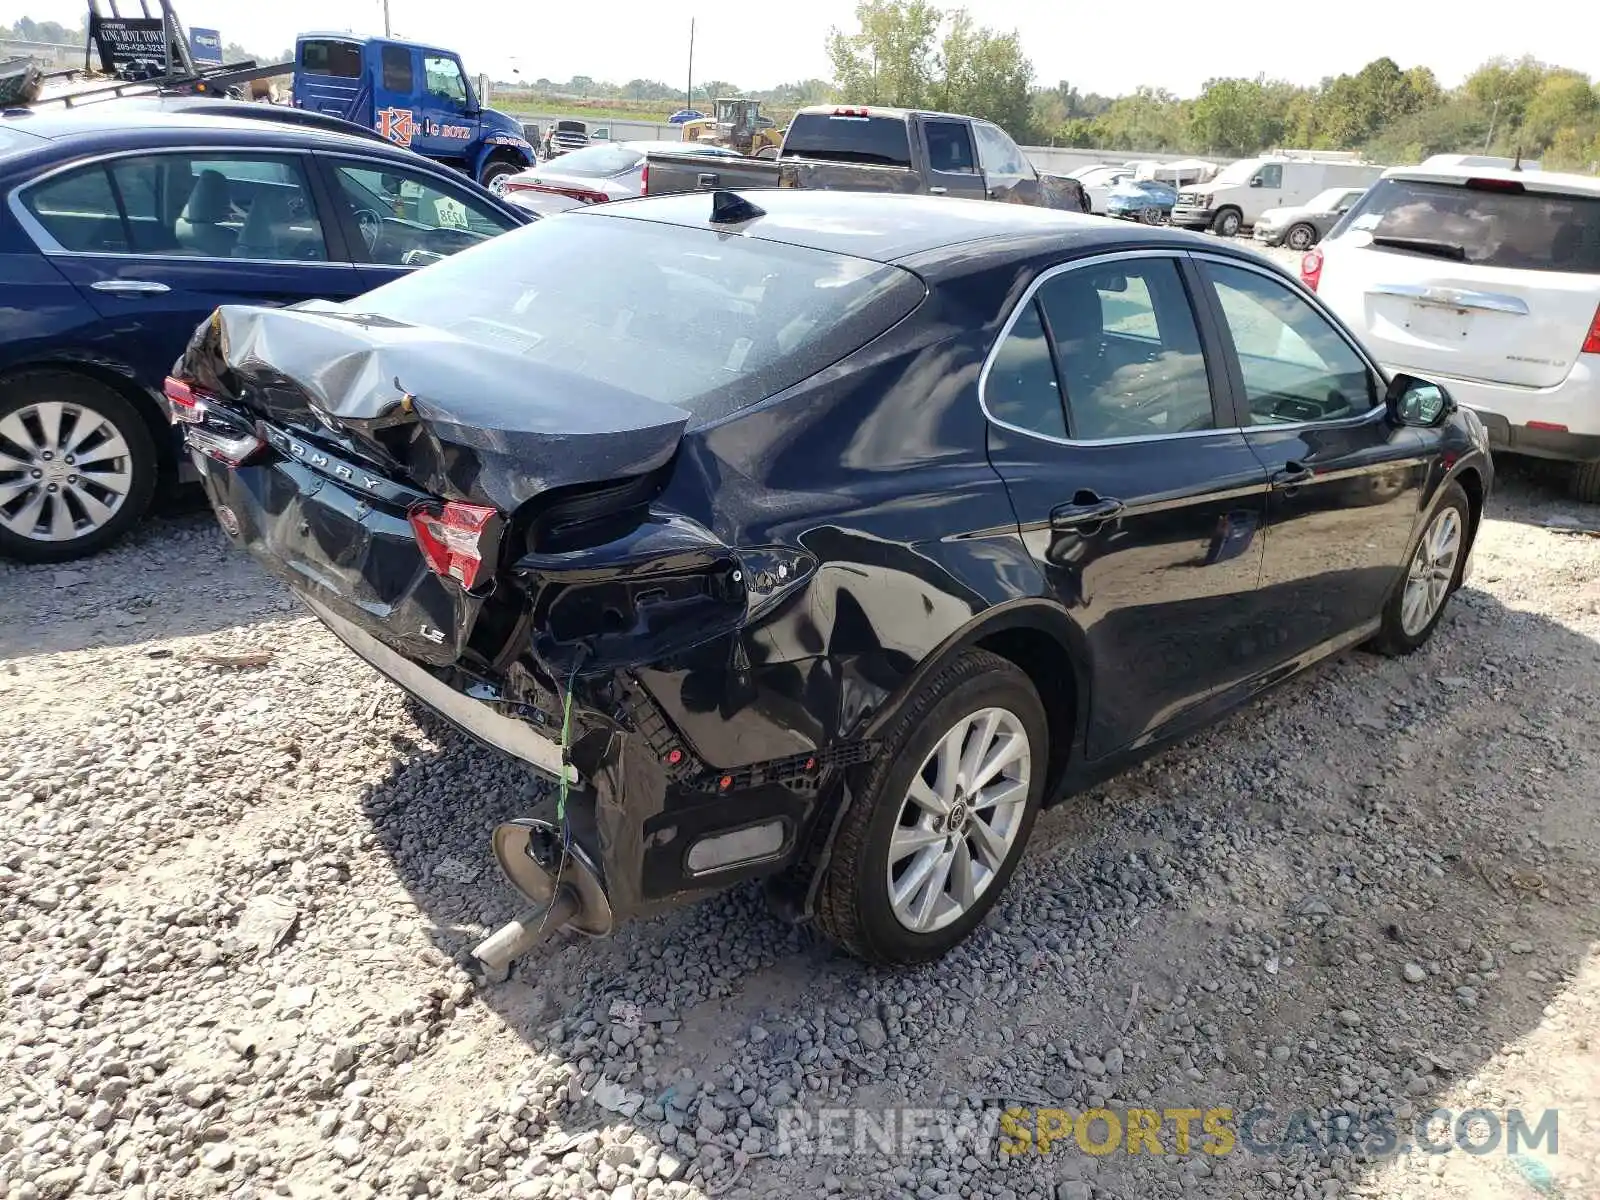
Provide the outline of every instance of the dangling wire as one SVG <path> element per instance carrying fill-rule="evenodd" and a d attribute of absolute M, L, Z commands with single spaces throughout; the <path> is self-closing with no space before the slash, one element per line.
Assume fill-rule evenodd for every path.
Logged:
<path fill-rule="evenodd" d="M 563 716 L 561 734 L 561 765 L 557 804 L 557 815 L 562 831 L 564 853 L 570 847 L 570 827 L 567 816 L 567 802 L 569 794 L 569 753 L 571 742 L 571 715 L 575 682 L 582 660 L 581 653 L 575 660 L 568 682 L 563 703 Z"/>

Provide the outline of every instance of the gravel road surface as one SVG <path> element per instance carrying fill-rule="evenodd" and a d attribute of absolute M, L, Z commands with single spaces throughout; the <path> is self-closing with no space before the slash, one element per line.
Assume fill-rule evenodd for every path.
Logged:
<path fill-rule="evenodd" d="M 1600 658 L 1600 538 L 1544 528 L 1549 519 L 1596 522 L 1536 472 L 1511 469 L 1491 505 L 1472 580 L 1425 651 L 1402 661 L 1355 654 L 1325 665 L 1178 748 L 1045 816 L 1010 891 L 984 928 L 942 963 L 899 974 L 870 970 L 771 918 L 753 888 L 626 929 L 606 942 L 564 937 L 500 985 L 477 991 L 451 958 L 515 908 L 487 852 L 488 829 L 522 810 L 529 777 L 417 713 L 218 535 L 206 513 L 159 518 L 114 552 L 67 568 L 0 568 L 0 1195 L 16 1198 L 250 1196 L 740 1197 L 861 1196 L 1138 1200 L 1165 1197 L 1586 1197 L 1600 1194 L 1600 873 L 1596 692 Z M 1008 1156 L 972 1130 L 1006 1104 L 1037 1109 L 1273 1109 L 1253 1148 L 1213 1155 L 1164 1124 L 1153 1151 L 1088 1154 L 1073 1136 Z M 1403 1126 L 1435 1108 L 1540 1111 L 1559 1108 L 1559 1151 L 1385 1155 L 1339 1138 L 1353 1114 L 1392 1109 Z M 909 1147 L 869 1135 L 853 1154 L 815 1135 L 825 1109 L 881 1116 L 911 1106 L 958 1132 Z"/>

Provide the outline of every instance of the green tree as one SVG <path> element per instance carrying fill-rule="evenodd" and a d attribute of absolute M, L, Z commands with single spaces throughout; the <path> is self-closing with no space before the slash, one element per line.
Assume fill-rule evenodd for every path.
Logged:
<path fill-rule="evenodd" d="M 937 37 L 944 14 L 925 0 L 865 0 L 855 8 L 859 31 L 849 35 L 834 27 L 827 37 L 827 52 L 832 63 L 835 83 L 843 99 L 859 103 L 924 107 L 937 74 Z"/>
<path fill-rule="evenodd" d="M 1426 68 L 1403 72 L 1392 59 L 1384 57 L 1371 61 L 1355 75 L 1341 75 L 1325 83 L 1316 110 L 1316 130 L 1319 140 L 1330 146 L 1351 147 L 1366 143 L 1395 121 L 1436 103 L 1440 94 L 1437 82 Z"/>
<path fill-rule="evenodd" d="M 1586 144 L 1592 140 L 1596 119 L 1600 114 L 1600 104 L 1587 76 L 1568 69 L 1551 69 L 1528 102 L 1520 129 L 1530 146 L 1551 146 L 1562 133 L 1571 133 L 1565 145 Z"/>
<path fill-rule="evenodd" d="M 1098 148 L 1149 151 L 1181 150 L 1189 148 L 1184 107 L 1168 90 L 1141 86 L 1133 94 L 1116 99 L 1096 121 L 1096 144 Z"/>
<path fill-rule="evenodd" d="M 1189 111 L 1189 127 L 1196 145 L 1208 151 L 1241 156 L 1250 155 L 1279 140 L 1284 126 L 1280 107 L 1261 80 L 1213 79 L 1206 83 L 1199 98 L 1195 100 Z"/>
<path fill-rule="evenodd" d="M 935 102 L 941 109 L 989 119 L 1005 128 L 1020 140 L 1028 140 L 1033 134 L 1031 93 L 1032 65 L 1024 55 L 1016 32 L 1002 34 L 975 25 L 965 9 L 950 13 L 949 26 L 940 45 L 938 64 L 944 76 L 934 87 Z"/>

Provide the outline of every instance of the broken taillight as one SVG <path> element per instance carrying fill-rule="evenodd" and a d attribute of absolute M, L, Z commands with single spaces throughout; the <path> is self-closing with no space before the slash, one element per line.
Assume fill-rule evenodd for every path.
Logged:
<path fill-rule="evenodd" d="M 264 449 L 266 444 L 252 429 L 242 426 L 238 417 L 225 414 L 207 403 L 216 399 L 184 380 L 167 376 L 163 389 L 174 423 L 184 426 L 184 445 L 231 468 L 243 465 Z"/>
<path fill-rule="evenodd" d="M 439 576 L 453 579 L 470 591 L 493 571 L 493 562 L 500 527 L 499 512 L 492 507 L 452 501 L 441 504 L 425 502 L 412 507 L 407 515 L 416 539 L 431 570 Z"/>
<path fill-rule="evenodd" d="M 207 408 L 203 395 L 185 381 L 170 376 L 165 379 L 163 390 L 169 405 L 172 422 L 197 425 L 204 423 Z"/>

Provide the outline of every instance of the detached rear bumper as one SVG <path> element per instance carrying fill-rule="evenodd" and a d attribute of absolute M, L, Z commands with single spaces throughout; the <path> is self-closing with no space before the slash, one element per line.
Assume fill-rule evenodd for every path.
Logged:
<path fill-rule="evenodd" d="M 576 781 L 576 772 L 563 764 L 561 747 L 526 722 L 500 714 L 489 704 L 456 690 L 422 666 L 412 662 L 310 596 L 300 592 L 300 598 L 322 622 L 354 652 L 376 670 L 468 734 L 534 768 L 554 781 L 566 773 L 570 782 Z"/>
<path fill-rule="evenodd" d="M 829 767 L 855 760 L 859 755 L 817 754 L 724 772 L 696 763 L 654 713 L 649 699 L 631 690 L 625 673 L 579 682 L 573 714 L 573 746 L 567 751 L 533 724 L 512 714 L 520 707 L 486 682 L 474 686 L 459 671 L 432 669 L 412 661 L 302 591 L 300 599 L 346 645 L 373 668 L 469 736 L 524 763 L 553 786 L 526 816 L 553 833 L 564 827 L 553 798 L 563 774 L 568 784 L 565 824 L 574 850 L 603 889 L 610 923 L 671 908 L 745 880 L 772 875 L 811 855 L 818 815 L 834 795 Z M 613 720 L 583 701 L 597 689 L 620 699 Z"/>

